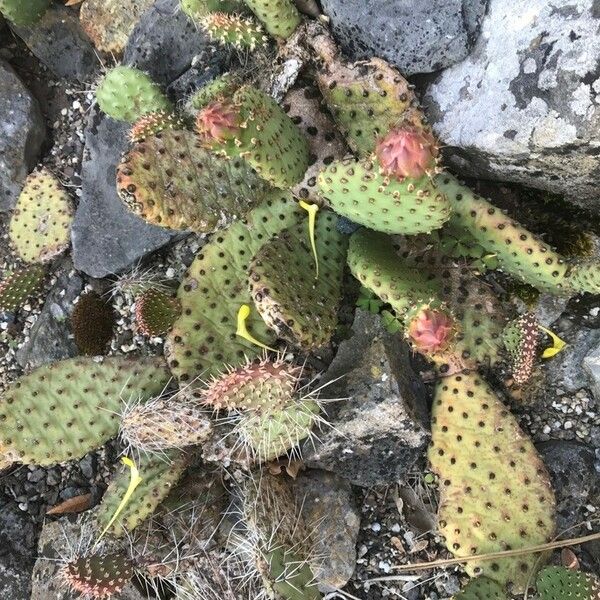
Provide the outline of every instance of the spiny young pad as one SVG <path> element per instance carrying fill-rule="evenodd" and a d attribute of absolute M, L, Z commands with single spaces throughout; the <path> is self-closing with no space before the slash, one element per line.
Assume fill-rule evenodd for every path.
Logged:
<path fill-rule="evenodd" d="M 163 361 L 155 358 L 139 358 L 134 360 L 122 357 L 112 357 L 101 360 L 88 358 L 75 358 L 41 367 L 15 381 L 6 391 L 0 404 L 0 445 L 12 460 L 27 464 L 50 465 L 80 458 L 90 451 L 98 448 L 118 433 L 120 408 L 124 397 L 133 396 L 142 401 L 159 394 L 168 383 L 171 377 Z"/>
<path fill-rule="evenodd" d="M 457 557 L 462 557 L 528 547 L 546 543 L 554 534 L 554 496 L 547 471 L 532 442 L 519 427 L 515 419 L 488 385 L 475 374 L 463 374 L 441 379 L 437 387 L 432 410 L 432 444 L 429 451 L 429 459 L 440 480 L 441 494 L 438 516 L 440 533 L 444 536 L 447 548 Z M 515 591 L 524 589 L 538 561 L 539 554 L 526 554 L 489 561 L 469 561 L 464 568 L 470 576 L 484 575 L 503 585 L 512 584 Z"/>
<path fill-rule="evenodd" d="M 533 313 L 526 313 L 509 324 L 503 334 L 503 341 L 511 360 L 511 368 L 512 376 L 516 384 L 520 385 L 526 383 L 532 375 L 534 365 L 536 358 L 539 342 L 540 332 L 536 318 Z"/>
<path fill-rule="evenodd" d="M 190 229 L 197 232 L 211 232 L 226 225 L 245 214 L 265 197 L 269 186 L 240 158 L 231 160 L 215 155 L 203 148 L 192 132 L 181 130 L 165 130 L 134 145 L 117 168 L 117 187 L 119 195 L 128 208 L 150 223 L 171 229 L 181 230 Z"/>
<path fill-rule="evenodd" d="M 15 311 L 22 307 L 31 296 L 42 287 L 46 272 L 45 268 L 42 265 L 34 264 L 18 270 L 12 273 L 0 281 L 0 312 Z"/>
<path fill-rule="evenodd" d="M 600 580 L 592 575 L 570 570 L 563 567 L 545 567 L 538 575 L 536 583 L 538 593 L 540 600 L 600 600 Z"/>
<path fill-rule="evenodd" d="M 140 142 L 159 133 L 165 129 L 178 130 L 185 129 L 185 122 L 181 117 L 174 113 L 161 110 L 143 115 L 140 119 L 135 122 L 130 131 L 130 139 L 133 143 Z"/>
<path fill-rule="evenodd" d="M 212 40 L 226 45 L 230 45 L 238 49 L 246 49 L 253 50 L 257 47 L 265 45 L 268 39 L 264 33 L 261 26 L 257 24 L 250 18 L 237 14 L 230 14 L 222 12 L 217 12 L 207 15 L 201 19 L 200 23 Z"/>
<path fill-rule="evenodd" d="M 44 14 L 47 9 L 50 5 L 51 0 L 0 0 L 0 13 L 15 25 L 20 26 L 27 26 L 36 23 Z"/>
<path fill-rule="evenodd" d="M 214 12 L 225 12 L 223 13 L 243 12 L 244 8 L 244 2 L 236 0 L 180 0 L 180 6 L 182 11 L 191 18 L 198 21 L 203 17 Z"/>
<path fill-rule="evenodd" d="M 301 210 L 293 200 L 291 194 L 277 191 L 247 215 L 243 221 L 236 222 L 225 231 L 217 234 L 201 250 L 185 275 L 178 292 L 178 297 L 181 301 L 182 313 L 175 323 L 167 339 L 165 351 L 172 371 L 178 379 L 190 383 L 200 375 L 207 378 L 220 372 L 224 365 L 237 366 L 262 353 L 262 349 L 236 335 L 236 320 L 240 305 L 253 305 L 249 289 L 247 270 L 251 259 L 269 239 L 301 218 Z M 270 344 L 276 339 L 253 308 L 251 314 L 246 323 L 251 334 L 265 344 Z"/>
<path fill-rule="evenodd" d="M 116 322 L 116 315 L 111 305 L 95 292 L 91 291 L 84 294 L 79 298 L 71 316 L 71 321 L 75 342 L 80 352 L 87 355 L 94 356 L 105 354 L 109 343 L 112 338 Z"/>
<path fill-rule="evenodd" d="M 228 72 L 217 77 L 194 92 L 188 101 L 189 105 L 194 109 L 199 110 L 211 103 L 215 101 L 222 100 L 232 95 L 239 86 L 237 78 Z"/>
<path fill-rule="evenodd" d="M 150 336 L 158 336 L 165 335 L 171 328 L 181 313 L 181 306 L 179 300 L 156 288 L 150 288 L 144 292 L 136 299 L 135 308 L 135 319 L 139 330 L 144 334 Z"/>
<path fill-rule="evenodd" d="M 156 83 L 145 73 L 135 68 L 120 65 L 108 71 L 96 89 L 96 98 L 101 110 L 114 119 L 133 123 L 146 114 L 163 110 L 172 111 L 172 105 Z"/>
<path fill-rule="evenodd" d="M 338 232 L 335 226 L 337 217 L 329 211 L 319 211 L 316 216 L 315 235 L 316 250 L 319 269 L 318 278 L 315 273 L 315 260 L 311 246 L 307 220 L 281 232 L 277 237 L 264 245 L 252 260 L 249 270 L 249 277 L 251 292 L 256 308 L 266 322 L 281 338 L 305 350 L 311 350 L 322 346 L 329 341 L 337 324 L 337 315 L 342 293 L 342 283 L 347 247 L 347 237 Z"/>
<path fill-rule="evenodd" d="M 78 558 L 66 563 L 61 569 L 61 576 L 70 589 L 75 593 L 80 594 L 86 598 L 103 600 L 121 592 L 134 575 L 134 567 L 132 561 L 124 554 L 115 553 L 106 555 L 94 554 Z"/>
<path fill-rule="evenodd" d="M 27 263 L 40 262 L 47 262 L 66 250 L 70 242 L 70 230 L 73 217 L 73 211 L 69 197 L 55 176 L 44 168 L 29 175 L 20 194 L 11 219 L 9 229 L 9 236 L 12 244 L 20 258 Z"/>
<path fill-rule="evenodd" d="M 286 38 L 290 37 L 294 32 L 301 20 L 300 15 L 294 3 L 290 0 L 245 0 L 245 2 L 263 24 L 268 32 L 275 37 Z"/>
<path fill-rule="evenodd" d="M 580 262 L 573 265 L 569 269 L 567 282 L 570 288 L 578 293 L 585 292 L 596 294 L 600 294 L 600 263 L 587 261 L 589 262 Z"/>
<path fill-rule="evenodd" d="M 122 537 L 133 530 L 141 523 L 151 516 L 159 505 L 169 494 L 174 486 L 182 476 L 188 464 L 188 456 L 177 450 L 169 450 L 154 455 L 141 453 L 137 465 L 142 480 L 133 493 L 117 519 L 108 529 L 108 533 L 114 537 Z M 98 508 L 97 519 L 99 526 L 102 530 L 107 527 L 120 504 L 130 484 L 130 469 L 122 469 L 114 478 L 107 489 Z"/>
<path fill-rule="evenodd" d="M 318 180 L 319 191 L 337 213 L 356 222 L 375 230 L 393 234 L 408 234 L 427 233 L 439 228 L 450 218 L 451 206 L 445 195 L 428 175 L 424 175 L 417 179 L 407 178 L 399 180 L 386 177 L 381 173 L 378 163 L 370 160 L 356 161 L 351 158 L 336 161 L 327 166 L 319 175 Z"/>
<path fill-rule="evenodd" d="M 503 588 L 496 582 L 486 577 L 481 576 L 471 580 L 467 584 L 457 595 L 453 596 L 452 600 L 508 600 L 507 595 Z"/>

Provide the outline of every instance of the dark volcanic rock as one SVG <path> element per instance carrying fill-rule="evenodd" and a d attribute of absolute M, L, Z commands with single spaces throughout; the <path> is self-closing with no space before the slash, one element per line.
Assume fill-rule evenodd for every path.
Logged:
<path fill-rule="evenodd" d="M 35 165 L 45 134 L 45 123 L 38 102 L 28 91 L 9 64 L 0 60 L 0 212 L 8 211 L 14 206 L 25 178 Z"/>
<path fill-rule="evenodd" d="M 426 428 L 427 418 L 423 386 L 410 367 L 408 349 L 399 335 L 389 335 L 383 328 L 379 316 L 358 310 L 353 327 L 354 334 L 350 339 L 341 343 L 337 354 L 321 383 L 334 382 L 323 390 L 322 397 L 350 398 L 326 404 L 326 410 L 331 426 L 318 435 L 321 441 L 304 443 L 303 459 L 307 465 L 333 472 L 357 485 L 366 487 L 389 484 L 400 479 L 422 454 L 430 438 Z"/>
<path fill-rule="evenodd" d="M 487 0 L 439 0 L 435 2 L 424 2 L 420 0 L 323 0 L 322 5 L 325 13 L 330 17 L 335 37 L 352 59 L 366 59 L 376 56 L 386 59 L 399 68 L 404 75 L 433 72 L 459 62 L 467 56 L 479 33 L 481 20 L 486 10 Z"/>

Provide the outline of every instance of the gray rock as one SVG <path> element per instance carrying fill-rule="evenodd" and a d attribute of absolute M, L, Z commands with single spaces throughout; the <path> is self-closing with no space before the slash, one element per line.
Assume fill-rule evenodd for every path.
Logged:
<path fill-rule="evenodd" d="M 597 134 L 600 123 L 600 112 L 596 96 L 600 89 L 600 16 L 597 0 L 574 0 L 558 4 L 552 0 L 490 0 L 488 12 L 483 21 L 481 34 L 471 54 L 462 62 L 446 70 L 429 86 L 425 98 L 428 116 L 443 145 L 448 147 L 447 157 L 460 174 L 524 183 L 530 186 L 566 195 L 584 205 L 600 207 L 597 191 L 600 178 L 600 141 Z"/>
<path fill-rule="evenodd" d="M 350 484 L 334 474 L 318 470 L 309 470 L 301 474 L 294 482 L 293 486 L 296 497 L 302 507 L 302 516 L 311 529 L 315 542 L 315 555 L 319 557 L 319 564 L 317 568 L 313 567 L 315 576 L 318 580 L 321 591 L 327 593 L 344 587 L 353 575 L 356 564 L 356 545 L 360 524 L 360 512 L 355 495 Z"/>
<path fill-rule="evenodd" d="M 81 531 L 82 522 L 85 517 L 75 517 L 71 516 L 54 522 L 49 522 L 45 524 L 39 539 L 39 557 L 33 569 L 31 600 L 79 600 L 82 596 L 77 593 L 71 593 L 57 575 L 61 565 L 59 558 L 70 557 L 73 548 L 77 548 Z M 114 600 L 145 600 L 145 598 L 131 583 L 122 592 L 110 597 Z"/>
<path fill-rule="evenodd" d="M 70 319 L 74 306 L 74 301 L 81 292 L 83 287 L 83 281 L 72 269 L 71 261 L 65 261 L 62 271 L 53 287 L 47 296 L 42 310 L 30 332 L 27 340 L 17 353 L 17 360 L 23 369 L 31 369 L 49 363 L 63 359 L 76 356 L 78 351 L 71 334 Z"/>
<path fill-rule="evenodd" d="M 123 270 L 135 263 L 148 253 L 158 249 L 169 241 L 173 235 L 166 230 L 149 225 L 126 209 L 116 193 L 116 166 L 128 144 L 126 135 L 129 127 L 126 123 L 117 122 L 101 113 L 96 107 L 92 111 L 86 132 L 86 149 L 82 166 L 82 193 L 72 228 L 73 260 L 75 268 L 91 276 L 100 278 Z"/>
<path fill-rule="evenodd" d="M 426 424 L 428 420 L 423 387 L 418 377 L 411 369 L 407 347 L 398 335 L 389 335 L 383 328 L 379 317 L 359 310 L 356 315 L 351 338 L 341 343 L 337 355 L 325 375 L 322 383 L 333 382 L 323 390 L 322 397 L 349 398 L 329 403 L 325 407 L 332 427 L 325 427 L 318 440 L 304 443 L 303 458 L 307 465 L 333 472 L 357 485 L 366 487 L 393 483 L 401 478 L 423 452 L 429 437 Z"/>
<path fill-rule="evenodd" d="M 423 2 L 419 0 L 322 0 L 324 13 L 330 17 L 334 35 L 348 55 L 354 60 L 370 58 L 374 55 L 386 59 L 399 68 L 404 75 L 433 72 L 463 60 L 468 54 L 478 35 L 481 21 L 486 9 L 487 0 L 439 0 L 435 2 Z"/>
<path fill-rule="evenodd" d="M 36 163 L 45 135 L 45 123 L 38 102 L 23 84 L 9 64 L 0 60 L 0 129 L 0 212 L 8 211 L 13 207 L 26 177 Z"/>
<path fill-rule="evenodd" d="M 590 382 L 591 390 L 596 400 L 600 402 L 600 344 L 591 350 L 583 359 L 583 369 L 587 376 Z"/>
<path fill-rule="evenodd" d="M 15 600 L 24 600 L 28 598 L 31 590 L 31 571 L 32 565 L 12 559 L 9 555 L 0 557 L 0 597 Z"/>
<path fill-rule="evenodd" d="M 179 77 L 193 65 L 200 65 L 207 70 L 227 61 L 231 53 L 226 48 L 212 43 L 206 34 L 197 27 L 179 8 L 179 0 L 158 0 L 150 9 L 146 11 L 130 35 L 123 59 L 124 64 L 131 65 L 148 72 L 156 82 L 166 86 Z"/>
<path fill-rule="evenodd" d="M 46 12 L 41 20 L 30 26 L 24 27 L 12 27 L 15 32 L 27 45 L 33 54 L 57 77 L 80 81 L 87 81 L 93 78 L 99 70 L 101 65 L 93 46 L 90 40 L 81 27 L 79 20 L 74 12 L 61 5 L 53 4 Z"/>

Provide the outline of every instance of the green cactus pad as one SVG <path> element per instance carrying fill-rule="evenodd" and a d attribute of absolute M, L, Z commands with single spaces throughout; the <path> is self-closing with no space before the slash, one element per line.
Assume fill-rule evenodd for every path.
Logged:
<path fill-rule="evenodd" d="M 41 367 L 15 381 L 6 391 L 0 404 L 0 447 L 12 460 L 28 464 L 50 465 L 83 457 L 88 452 L 98 448 L 118 433 L 122 401 L 132 396 L 142 401 L 160 393 L 170 380 L 170 374 L 162 360 L 146 358 L 130 359 L 122 357 L 100 359 L 76 358 Z"/>
<path fill-rule="evenodd" d="M 188 99 L 188 104 L 194 109 L 199 110 L 203 108 L 214 101 L 222 99 L 232 95 L 239 86 L 237 78 L 228 72 L 217 77 L 200 88 Z"/>
<path fill-rule="evenodd" d="M 457 557 L 463 557 L 529 547 L 549 542 L 554 533 L 554 496 L 546 469 L 531 441 L 522 431 L 514 418 L 487 384 L 475 374 L 463 374 L 442 379 L 438 384 L 432 410 L 432 444 L 429 451 L 429 459 L 440 480 L 439 528 L 448 549 Z M 511 583 L 515 591 L 524 589 L 538 561 L 539 554 L 526 554 L 497 560 L 469 561 L 464 568 L 471 576 L 484 575 L 503 585 Z"/>
<path fill-rule="evenodd" d="M 200 146 L 199 142 L 192 132 L 181 130 L 166 130 L 134 145 L 117 168 L 117 188 L 120 196 L 127 207 L 149 223 L 176 230 L 190 229 L 197 232 L 211 232 L 242 216 L 265 197 L 268 187 L 245 162 L 239 159 L 230 160 L 213 154 Z"/>
<path fill-rule="evenodd" d="M 42 287 L 46 272 L 45 268 L 42 265 L 34 264 L 9 274 L 5 279 L 0 280 L 0 312 L 15 311 L 22 307 L 31 296 Z"/>
<path fill-rule="evenodd" d="M 536 584 L 539 597 L 540 600 L 600 600 L 600 580 L 592 575 L 567 569 L 563 567 L 547 567 L 538 574 Z"/>
<path fill-rule="evenodd" d="M 188 456 L 177 450 L 170 450 L 154 455 L 141 453 L 136 463 L 141 478 L 141 482 L 130 497 L 124 508 L 112 525 L 107 530 L 112 537 L 122 537 L 133 530 L 152 515 L 161 502 L 167 497 L 184 472 L 188 464 Z M 97 519 L 100 529 L 104 530 L 109 524 L 121 503 L 130 484 L 130 472 L 129 468 L 123 468 L 114 478 L 107 489 L 98 508 Z"/>
<path fill-rule="evenodd" d="M 317 81 L 322 94 L 334 118 L 352 150 L 362 157 L 367 157 L 374 151 L 376 141 L 399 123 L 408 122 L 421 126 L 423 119 L 421 112 L 416 109 L 416 97 L 411 87 L 398 71 L 379 58 L 348 65 L 335 57 L 326 57 L 324 66 L 317 76 Z"/>
<path fill-rule="evenodd" d="M 158 336 L 165 335 L 171 328 L 181 313 L 180 301 L 177 299 L 156 288 L 150 288 L 144 292 L 136 299 L 135 312 L 135 319 L 139 330 L 144 334 L 150 336 Z"/>
<path fill-rule="evenodd" d="M 329 341 L 337 325 L 337 315 L 342 293 L 342 283 L 347 247 L 347 237 L 337 231 L 335 224 L 337 217 L 331 212 L 318 211 L 316 218 L 315 240 L 319 269 L 318 278 L 315 272 L 315 261 L 310 241 L 308 219 L 280 233 L 277 237 L 263 246 L 251 262 L 249 272 L 251 292 L 256 308 L 264 320 L 281 338 L 308 351 L 322 346 Z"/>
<path fill-rule="evenodd" d="M 178 291 L 182 312 L 167 338 L 165 351 L 172 371 L 181 381 L 190 383 L 200 376 L 206 378 L 219 374 L 224 365 L 236 366 L 246 362 L 246 358 L 260 355 L 264 350 L 236 335 L 236 318 L 241 305 L 253 305 L 248 282 L 247 270 L 251 259 L 270 238 L 300 219 L 303 212 L 292 199 L 291 194 L 277 191 L 271 193 L 271 197 L 249 213 L 244 220 L 233 224 L 223 232 L 217 233 L 209 243 L 203 247 L 186 274 Z M 275 340 L 273 335 L 253 307 L 247 323 L 250 334 L 267 345 Z"/>
<path fill-rule="evenodd" d="M 507 600 L 507 595 L 503 588 L 494 581 L 486 577 L 477 577 L 469 582 L 457 595 L 453 596 L 452 600 Z"/>
<path fill-rule="evenodd" d="M 134 567 L 132 561 L 124 554 L 111 554 L 105 555 L 93 554 L 88 556 L 81 557 L 67 563 L 61 568 L 61 576 L 73 592 L 81 595 L 86 598 L 101 599 L 110 597 L 121 592 L 134 575 Z"/>
<path fill-rule="evenodd" d="M 569 270 L 567 282 L 570 288 L 576 292 L 586 292 L 594 294 L 600 294 L 600 265 L 596 262 L 583 262 L 573 265 Z"/>
<path fill-rule="evenodd" d="M 503 341 L 511 359 L 511 368 L 512 376 L 516 384 L 520 385 L 525 383 L 530 379 L 537 355 L 537 351 L 539 344 L 540 332 L 536 318 L 533 313 L 526 313 L 509 324 L 505 329 L 503 333 Z"/>
<path fill-rule="evenodd" d="M 301 21 L 300 15 L 294 3 L 290 0 L 245 0 L 245 2 L 263 24 L 268 32 L 275 37 L 286 38 L 290 37 L 299 25 Z"/>
<path fill-rule="evenodd" d="M 319 600 L 323 595 L 319 592 L 316 580 L 309 563 L 299 558 L 293 550 L 289 550 L 283 547 L 279 547 L 265 554 L 265 559 L 268 564 L 268 577 L 271 582 L 272 589 L 277 593 L 278 597 L 284 600 Z"/>
<path fill-rule="evenodd" d="M 114 119 L 133 123 L 146 114 L 163 110 L 172 111 L 172 105 L 156 83 L 152 81 L 150 77 L 143 72 L 132 67 L 118 66 L 108 71 L 96 89 L 96 98 L 101 110 Z"/>
<path fill-rule="evenodd" d="M 154 136 L 166 129 L 175 130 L 180 130 L 185 129 L 185 121 L 181 117 L 174 113 L 162 110 L 143 115 L 140 119 L 135 122 L 130 131 L 130 140 L 134 143 L 144 141 L 146 138 Z"/>
<path fill-rule="evenodd" d="M 203 17 L 211 13 L 218 12 L 230 13 L 244 11 L 244 3 L 240 0 L 180 0 L 180 6 L 182 11 L 194 20 L 199 20 Z"/>
<path fill-rule="evenodd" d="M 50 5 L 51 0 L 0 0 L 0 12 L 11 22 L 18 26 L 27 26 L 36 23 L 44 14 L 47 9 Z"/>
<path fill-rule="evenodd" d="M 366 160 L 358 162 L 353 159 L 346 159 L 341 161 L 335 161 L 319 174 L 318 181 L 319 191 L 337 213 L 351 220 L 375 230 L 393 234 L 407 234 L 428 233 L 441 227 L 450 217 L 451 206 L 444 193 L 438 188 L 430 177 L 425 175 L 418 179 L 406 178 L 402 180 L 390 179 L 381 174 L 376 162 Z"/>
<path fill-rule="evenodd" d="M 202 126 L 207 126 L 203 114 L 209 114 L 213 105 L 209 105 L 198 114 L 198 130 L 206 145 L 233 158 L 242 157 L 267 181 L 274 186 L 283 189 L 289 188 L 301 181 L 309 165 L 308 143 L 294 123 L 271 97 L 251 86 L 243 86 L 232 97 L 233 108 L 238 115 L 239 127 L 231 137 L 225 140 L 205 135 L 206 131 Z"/>
<path fill-rule="evenodd" d="M 253 50 L 257 47 L 263 46 L 267 43 L 268 38 L 264 33 L 261 26 L 254 22 L 252 18 L 247 17 L 237 14 L 231 14 L 220 12 L 209 14 L 201 19 L 200 23 L 212 40 L 226 45 L 230 45 L 238 49 L 246 49 Z"/>
<path fill-rule="evenodd" d="M 9 236 L 12 244 L 20 258 L 26 263 L 47 262 L 66 250 L 70 242 L 70 229 L 73 216 L 73 211 L 69 197 L 53 174 L 45 168 L 31 174 L 26 180 L 14 210 L 9 227 Z"/>
<path fill-rule="evenodd" d="M 75 341 L 80 353 L 92 356 L 106 354 L 108 343 L 111 341 L 116 323 L 116 316 L 112 306 L 108 303 L 98 294 L 92 291 L 84 294 L 79 298 L 71 316 L 71 323 Z"/>

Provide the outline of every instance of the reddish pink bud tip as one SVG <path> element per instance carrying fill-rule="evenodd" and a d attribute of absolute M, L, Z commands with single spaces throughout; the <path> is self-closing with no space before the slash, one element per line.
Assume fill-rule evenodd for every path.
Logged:
<path fill-rule="evenodd" d="M 419 178 L 435 167 L 438 150 L 434 137 L 427 131 L 411 126 L 405 126 L 391 131 L 382 139 L 378 143 L 376 147 L 376 154 L 381 168 L 384 174 L 400 179 L 406 177 Z"/>
<path fill-rule="evenodd" d="M 196 126 L 197 132 L 203 141 L 209 142 L 214 141 L 222 142 L 232 138 L 238 134 L 240 129 L 239 120 L 239 112 L 236 107 L 232 103 L 225 101 L 217 101 L 207 106 L 198 113 L 196 120 Z"/>
<path fill-rule="evenodd" d="M 412 321 L 409 326 L 408 331 L 409 336 L 417 350 L 426 354 L 432 354 L 445 349 L 452 335 L 453 329 L 453 322 L 449 315 L 442 311 L 436 310 L 424 309 Z"/>

